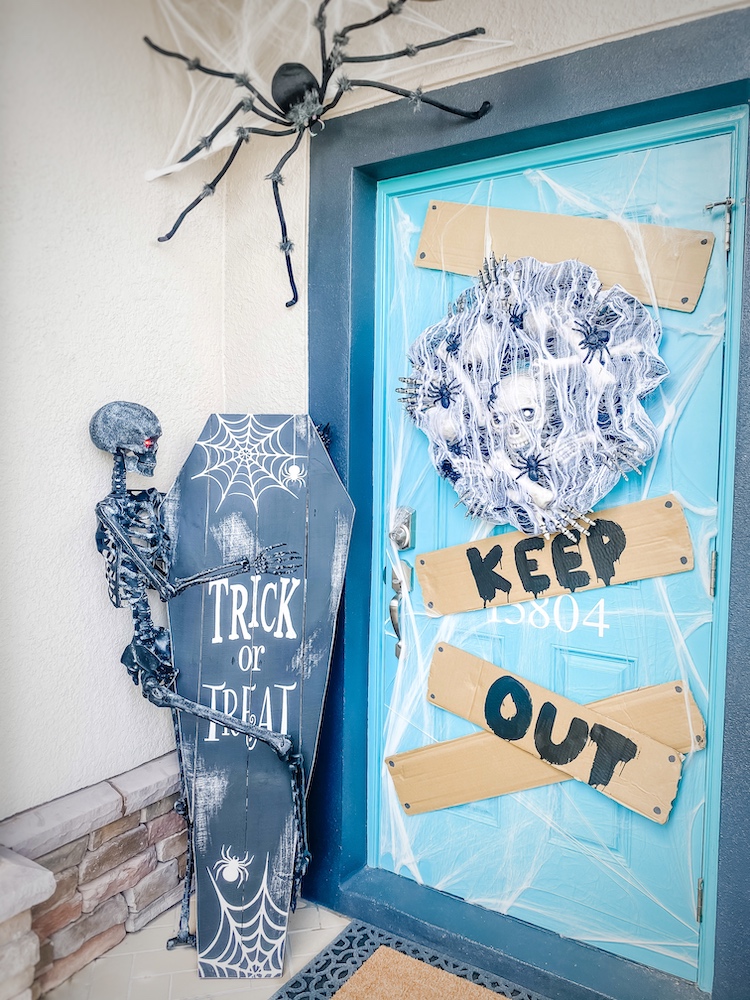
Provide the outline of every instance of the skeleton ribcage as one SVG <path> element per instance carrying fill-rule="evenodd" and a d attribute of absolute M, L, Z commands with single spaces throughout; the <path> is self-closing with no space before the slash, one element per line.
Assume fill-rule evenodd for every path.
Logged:
<path fill-rule="evenodd" d="M 164 553 L 169 540 L 160 524 L 158 513 L 158 501 L 162 497 L 156 490 L 147 490 L 132 496 L 122 497 L 110 495 L 102 503 L 101 507 L 109 519 L 115 522 L 145 564 L 161 573 L 165 571 Z M 134 558 L 124 551 L 119 540 L 112 532 L 107 524 L 100 519 L 96 536 L 98 550 L 104 557 L 109 598 L 116 607 L 132 603 L 143 597 L 150 585 L 147 577 Z"/>

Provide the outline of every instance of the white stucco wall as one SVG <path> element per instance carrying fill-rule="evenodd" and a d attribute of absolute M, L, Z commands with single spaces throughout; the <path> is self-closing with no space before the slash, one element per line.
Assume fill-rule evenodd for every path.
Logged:
<path fill-rule="evenodd" d="M 124 771 L 171 748 L 170 717 L 145 703 L 117 661 L 130 636 L 128 615 L 109 606 L 101 561 L 94 545 L 94 504 L 109 490 L 110 460 L 89 443 L 87 421 L 100 404 L 116 398 L 140 400 L 158 413 L 164 430 L 154 486 L 167 489 L 208 413 L 215 409 L 268 411 L 304 410 L 306 398 L 305 242 L 307 171 L 305 155 L 298 155 L 285 172 L 284 201 L 293 235 L 301 302 L 293 311 L 284 310 L 287 286 L 270 186 L 263 178 L 281 153 L 273 139 L 250 146 L 219 192 L 167 246 L 154 241 L 217 168 L 213 161 L 147 186 L 142 175 L 164 157 L 181 119 L 185 94 L 177 73 L 142 45 L 141 36 L 161 29 L 151 0 L 3 0 L 0 51 L 0 187 L 3 458 L 0 659 L 4 687 L 0 707 L 0 818 Z M 447 0 L 422 6 L 455 30 L 483 23 L 492 37 L 513 39 L 514 47 L 421 68 L 416 60 L 398 84 L 433 86 L 746 4 L 702 0 Z M 412 39 L 397 18 L 388 24 L 395 45 Z M 348 97 L 344 112 L 374 100 L 374 91 Z M 280 47 L 271 63 L 298 57 Z"/>

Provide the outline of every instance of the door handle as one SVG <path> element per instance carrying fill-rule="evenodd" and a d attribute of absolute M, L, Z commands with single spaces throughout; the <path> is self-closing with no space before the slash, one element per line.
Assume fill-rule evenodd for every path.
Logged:
<path fill-rule="evenodd" d="M 389 606 L 390 616 L 391 622 L 395 632 L 397 640 L 401 640 L 401 633 L 399 616 L 400 610 L 400 596 L 396 595 L 391 600 Z"/>
<path fill-rule="evenodd" d="M 401 561 L 400 569 L 401 575 L 400 577 L 393 568 L 391 580 L 394 594 L 389 603 L 389 610 L 390 618 L 396 637 L 395 655 L 399 659 L 402 651 L 400 614 L 403 589 L 404 584 L 407 591 L 411 591 L 412 579 L 412 567 L 407 563 Z"/>
<path fill-rule="evenodd" d="M 391 599 L 389 606 L 390 618 L 397 640 L 395 648 L 395 656 L 399 660 L 402 647 L 400 621 L 399 616 L 400 612 L 401 596 L 398 594 Z"/>

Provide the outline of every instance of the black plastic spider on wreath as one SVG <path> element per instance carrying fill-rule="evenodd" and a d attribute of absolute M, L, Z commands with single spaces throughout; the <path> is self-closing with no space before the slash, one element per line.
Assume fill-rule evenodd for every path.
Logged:
<path fill-rule="evenodd" d="M 246 74 L 220 71 L 202 65 L 199 59 L 164 49 L 145 36 L 144 41 L 155 51 L 165 56 L 183 61 L 188 70 L 233 81 L 236 87 L 249 91 L 218 124 L 177 162 L 187 162 L 211 145 L 220 132 L 240 113 L 251 113 L 281 128 L 275 129 L 241 126 L 236 129 L 236 141 L 221 169 L 194 200 L 181 212 L 169 232 L 158 238 L 161 243 L 173 237 L 188 214 L 213 193 L 233 163 L 241 147 L 254 134 L 283 137 L 297 134 L 292 144 L 265 179 L 271 180 L 281 232 L 280 250 L 284 253 L 292 297 L 285 305 L 289 308 L 299 300 L 291 258 L 293 244 L 289 237 L 279 189 L 283 181 L 281 171 L 300 146 L 305 130 L 315 137 L 325 128 L 324 116 L 335 107 L 346 93 L 356 87 L 374 88 L 409 99 L 417 110 L 421 104 L 426 104 L 453 115 L 473 120 L 483 117 L 490 109 L 490 102 L 485 101 L 477 111 L 468 111 L 446 104 L 424 95 L 420 89 L 408 90 L 388 84 L 365 79 L 350 79 L 342 74 L 335 82 L 336 90 L 330 100 L 326 98 L 334 73 L 344 64 L 369 63 L 416 56 L 419 52 L 486 33 L 482 26 L 419 45 L 408 45 L 396 52 L 374 55 L 347 56 L 344 51 L 352 32 L 367 28 L 401 12 L 407 0 L 390 0 L 382 12 L 365 21 L 348 25 L 335 33 L 329 52 L 326 31 L 326 8 L 332 0 L 322 0 L 313 23 L 320 35 L 321 81 L 303 64 L 295 62 L 284 63 L 276 70 L 271 83 L 271 100 L 267 99 L 252 83 Z"/>

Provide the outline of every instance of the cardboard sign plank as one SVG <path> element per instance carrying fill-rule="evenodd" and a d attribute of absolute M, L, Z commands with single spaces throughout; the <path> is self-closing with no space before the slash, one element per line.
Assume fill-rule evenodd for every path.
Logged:
<path fill-rule="evenodd" d="M 472 276 L 478 274 L 485 256 L 492 250 L 499 261 L 505 254 L 510 262 L 528 255 L 549 263 L 578 258 L 592 267 L 605 287 L 619 284 L 643 302 L 682 311 L 691 312 L 695 309 L 704 284 L 714 242 L 712 232 L 633 223 L 631 232 L 617 221 L 433 201 L 429 205 L 414 263 L 418 266 Z M 644 282 L 629 235 L 644 255 L 652 286 Z"/>
<path fill-rule="evenodd" d="M 491 733 L 482 732 L 386 757 L 386 763 L 404 812 L 414 815 L 554 783 L 570 780 L 570 775 Z M 705 723 L 691 694 L 680 682 L 669 682 L 634 690 L 593 702 L 588 705 L 611 721 L 625 725 L 683 754 L 705 748 Z"/>
<path fill-rule="evenodd" d="M 169 602 L 169 616 L 178 693 L 263 728 L 288 734 L 303 758 L 308 782 L 312 770 L 354 510 L 308 415 L 212 414 L 165 501 L 165 523 L 173 545 L 172 578 L 182 578 L 247 557 L 256 560 L 251 571 L 189 588 Z M 180 720 L 183 756 L 196 861 L 198 975 L 208 978 L 268 978 L 281 976 L 295 860 L 300 847 L 288 766 L 264 742 L 249 740 L 226 728 L 183 714 Z"/>
<path fill-rule="evenodd" d="M 431 702 L 509 741 L 535 758 L 540 758 L 623 805 L 660 824 L 668 818 L 681 776 L 682 755 L 672 748 L 609 718 L 446 643 L 440 643 L 434 652 L 428 684 L 428 696 Z"/>
<path fill-rule="evenodd" d="M 548 540 L 516 531 L 418 555 L 416 569 L 428 614 L 443 615 L 532 600 L 542 596 L 549 597 L 692 570 L 694 566 L 693 550 L 685 516 L 676 498 L 672 494 L 591 514 L 593 526 L 588 537 L 578 535 L 577 543 L 563 534 L 552 535 Z"/>

